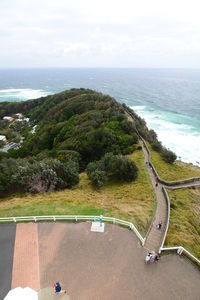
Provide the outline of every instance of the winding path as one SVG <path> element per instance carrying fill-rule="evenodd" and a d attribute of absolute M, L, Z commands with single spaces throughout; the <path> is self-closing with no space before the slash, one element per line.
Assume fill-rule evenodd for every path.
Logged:
<path fill-rule="evenodd" d="M 163 238 L 165 226 L 162 226 L 159 230 L 155 227 L 161 220 L 164 225 L 166 224 L 166 217 L 167 207 L 165 198 L 162 191 L 162 184 L 158 182 L 158 185 L 156 186 L 157 181 L 152 169 L 149 164 L 149 158 L 148 153 L 143 143 L 144 142 L 140 140 L 140 144 L 141 144 L 144 156 L 144 161 L 148 171 L 154 190 L 157 202 L 157 205 L 155 214 L 153 222 L 151 226 L 151 228 L 146 240 L 145 245 L 149 250 L 154 250 L 152 251 L 158 252 L 159 249 L 161 244 L 162 236 Z"/>
<path fill-rule="evenodd" d="M 139 133 L 136 128 L 137 133 L 139 138 L 139 142 L 142 147 L 144 158 L 144 162 L 146 166 L 149 176 L 153 186 L 156 198 L 157 204 L 156 211 L 152 222 L 151 227 L 146 238 L 145 247 L 149 250 L 153 251 L 158 252 L 161 245 L 162 239 L 167 226 L 167 205 L 165 197 L 163 193 L 163 188 L 176 189 L 182 188 L 195 187 L 200 186 L 200 178 L 189 178 L 185 180 L 180 181 L 168 182 L 163 181 L 159 176 L 154 166 L 152 165 L 150 157 L 150 153 L 147 147 L 145 141 L 141 137 Z M 133 116 L 125 109 L 126 114 L 129 120 L 129 121 L 133 122 L 135 127 L 135 121 Z M 163 225 L 160 230 L 155 227 L 161 220 Z"/>

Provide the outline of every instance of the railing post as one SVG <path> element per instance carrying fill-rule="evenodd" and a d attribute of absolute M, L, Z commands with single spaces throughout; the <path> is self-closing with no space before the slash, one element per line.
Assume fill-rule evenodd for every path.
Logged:
<path fill-rule="evenodd" d="M 53 217 L 54 223 L 56 221 L 56 217 L 54 215 Z"/>
<path fill-rule="evenodd" d="M 34 222 L 38 221 L 37 220 L 37 219 L 34 215 L 33 219 L 34 217 Z"/>
<path fill-rule="evenodd" d="M 180 256 L 183 252 L 183 247 L 179 247 L 177 251 L 177 252 Z"/>
<path fill-rule="evenodd" d="M 16 219 L 17 218 L 13 217 L 14 222 L 16 223 Z"/>

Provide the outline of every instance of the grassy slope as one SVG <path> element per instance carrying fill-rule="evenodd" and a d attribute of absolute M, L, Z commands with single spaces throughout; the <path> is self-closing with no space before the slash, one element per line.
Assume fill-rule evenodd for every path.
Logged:
<path fill-rule="evenodd" d="M 106 216 L 112 216 L 132 221 L 144 235 L 151 220 L 155 207 L 155 201 L 153 189 L 150 183 L 150 181 L 143 162 L 143 155 L 141 150 L 139 150 L 130 155 L 135 161 L 140 170 L 138 178 L 134 183 L 117 183 L 115 182 L 109 183 L 99 191 L 95 191 L 90 184 L 85 173 L 81 174 L 81 178 L 79 186 L 71 190 L 67 190 L 45 194 L 30 195 L 30 194 L 23 196 L 17 195 L 4 199 L 0 203 L 0 217 L 11 216 L 34 215 L 72 214 L 102 214 Z"/>
<path fill-rule="evenodd" d="M 172 191 L 168 190 L 169 195 L 171 203 L 171 215 L 169 228 L 166 241 L 166 245 L 171 246 L 181 245 L 185 247 L 189 251 L 200 259 L 200 188 L 190 188 L 186 189 L 180 189 Z"/>
<path fill-rule="evenodd" d="M 166 163 L 162 158 L 159 153 L 153 150 L 152 149 L 150 145 L 148 144 L 149 149 L 151 153 L 151 159 L 160 177 L 165 180 L 170 181 L 179 180 L 194 177 L 200 177 L 200 168 L 191 164 L 180 162 L 182 161 L 177 161 L 173 164 Z"/>

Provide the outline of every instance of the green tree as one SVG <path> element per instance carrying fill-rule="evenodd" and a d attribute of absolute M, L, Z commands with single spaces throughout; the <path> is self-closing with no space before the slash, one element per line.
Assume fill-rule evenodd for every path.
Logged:
<path fill-rule="evenodd" d="M 124 156 L 118 155 L 111 157 L 111 159 L 109 165 L 109 170 L 112 176 L 113 177 L 119 180 L 127 181 L 128 182 L 132 181 L 136 179 L 138 175 L 138 169 L 135 163 L 130 159 Z"/>
<path fill-rule="evenodd" d="M 97 169 L 95 170 L 94 171 L 90 173 L 89 178 L 91 181 L 93 186 L 97 188 L 99 188 L 103 186 L 107 180 L 107 176 L 105 171 L 102 171 Z"/>
<path fill-rule="evenodd" d="M 165 161 L 171 164 L 173 164 L 177 157 L 175 153 L 170 150 L 169 150 L 165 148 L 163 148 L 162 152 L 162 156 Z"/>

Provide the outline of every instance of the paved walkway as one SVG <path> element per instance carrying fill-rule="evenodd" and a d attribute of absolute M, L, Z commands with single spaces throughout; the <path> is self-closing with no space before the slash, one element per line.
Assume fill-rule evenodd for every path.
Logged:
<path fill-rule="evenodd" d="M 196 180 L 196 181 L 189 183 L 184 183 L 180 184 L 176 183 L 178 184 L 175 183 L 174 185 L 163 185 L 167 188 L 170 189 L 174 189 L 187 188 L 196 187 L 200 187 L 200 180 Z"/>
<path fill-rule="evenodd" d="M 39 272 L 39 267 L 38 244 L 38 235 L 37 224 L 33 223 L 24 223 L 20 224 L 17 224 L 16 234 L 15 239 L 15 247 L 13 264 L 12 279 L 12 289 L 19 286 L 24 287 L 29 287 L 35 290 L 39 290 L 40 285 Z"/>
<path fill-rule="evenodd" d="M 157 206 L 155 214 L 155 217 L 150 231 L 147 237 L 146 244 L 145 242 L 145 247 L 156 252 L 158 252 L 158 251 L 160 247 L 162 238 L 164 233 L 166 218 L 166 214 L 167 208 L 166 201 L 163 194 L 162 190 L 162 186 L 159 182 L 157 187 L 156 188 L 156 183 L 157 181 L 152 169 L 149 165 L 148 154 L 145 147 L 144 146 L 142 141 L 140 139 L 140 144 L 141 144 L 144 156 L 144 161 L 148 171 L 154 190 L 156 197 L 157 202 Z M 163 225 L 159 231 L 156 227 L 156 226 L 161 220 L 163 224 Z"/>
<path fill-rule="evenodd" d="M 155 175 L 152 169 L 149 165 L 149 155 L 145 146 L 143 142 L 139 136 L 139 142 L 142 147 L 143 154 L 144 156 L 144 161 L 148 171 L 155 193 L 157 202 L 157 206 L 153 222 L 148 235 L 145 243 L 145 247 L 149 250 L 154 250 L 152 251 L 158 252 L 159 248 L 160 248 L 166 225 L 167 211 L 167 206 L 165 198 L 163 194 L 162 189 L 163 186 L 167 188 L 175 189 L 180 188 L 186 188 L 191 187 L 200 186 L 200 180 L 198 180 L 198 179 L 193 182 L 180 184 L 180 182 L 174 182 L 173 186 L 168 185 L 164 185 L 157 180 Z M 134 120 L 133 116 L 131 116 L 129 112 L 126 112 L 127 117 L 129 121 L 134 122 Z M 156 227 L 156 226 L 161 220 L 162 222 L 162 227 L 159 231 Z M 156 185 L 157 182 L 157 187 Z"/>
<path fill-rule="evenodd" d="M 26 286 L 41 288 L 49 288 L 40 294 L 40 300 L 48 300 L 56 298 L 53 292 L 52 284 L 57 281 L 61 282 L 62 288 L 67 290 L 68 297 L 64 293 L 60 298 L 64 300 L 68 298 L 75 300 L 126 300 L 139 299 L 150 300 L 185 299 L 194 300 L 199 299 L 200 291 L 200 271 L 192 265 L 190 261 L 177 255 L 163 255 L 158 264 L 152 263 L 146 265 L 144 261 L 146 250 L 141 246 L 133 232 L 117 225 L 106 224 L 104 233 L 90 232 L 91 222 L 79 223 L 55 222 L 57 223 L 34 223 L 0 226 L 0 295 L 2 300 L 11 287 L 11 279 L 13 275 L 13 285 Z M 38 265 L 40 278 L 39 287 L 34 284 L 38 282 Z M 15 248 L 14 250 L 15 226 L 17 227 L 16 231 Z M 13 271 L 12 275 L 12 258 L 14 254 Z"/>
<path fill-rule="evenodd" d="M 116 225 L 106 224 L 104 233 L 90 232 L 91 222 L 85 223 L 42 223 L 38 224 L 39 240 L 40 272 L 40 279 L 41 288 L 51 286 L 53 282 L 59 280 L 62 284 L 63 289 L 66 289 L 70 299 L 77 300 L 130 300 L 137 299 L 150 300 L 171 299 L 176 300 L 180 299 L 195 300 L 199 299 L 200 291 L 200 272 L 186 259 L 177 255 L 163 255 L 158 264 L 152 263 L 146 265 L 144 261 L 146 250 L 140 246 L 136 237 L 131 231 Z"/>

